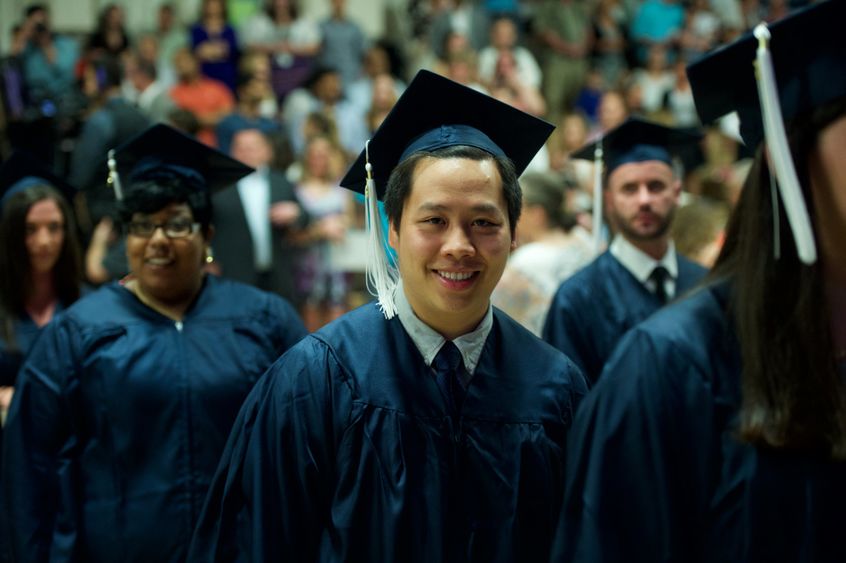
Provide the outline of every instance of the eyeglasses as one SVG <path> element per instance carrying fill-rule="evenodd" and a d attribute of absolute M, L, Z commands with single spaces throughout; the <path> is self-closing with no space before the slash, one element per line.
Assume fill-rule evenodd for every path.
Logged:
<path fill-rule="evenodd" d="M 162 228 L 165 236 L 171 239 L 181 238 L 185 238 L 199 231 L 201 224 L 197 222 L 192 222 L 185 220 L 172 220 L 165 223 L 154 223 L 147 221 L 133 221 L 128 224 L 128 231 L 131 235 L 150 239 L 158 228 Z"/>

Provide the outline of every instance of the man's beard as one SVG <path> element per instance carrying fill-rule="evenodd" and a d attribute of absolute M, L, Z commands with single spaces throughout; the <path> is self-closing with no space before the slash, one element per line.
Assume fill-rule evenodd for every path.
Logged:
<path fill-rule="evenodd" d="M 675 209 L 671 209 L 665 218 L 652 213 L 658 223 L 656 228 L 647 233 L 643 233 L 635 229 L 630 226 L 630 221 L 626 221 L 618 215 L 612 216 L 612 224 L 616 225 L 619 232 L 629 240 L 647 242 L 656 240 L 665 236 L 669 230 L 675 213 Z"/>

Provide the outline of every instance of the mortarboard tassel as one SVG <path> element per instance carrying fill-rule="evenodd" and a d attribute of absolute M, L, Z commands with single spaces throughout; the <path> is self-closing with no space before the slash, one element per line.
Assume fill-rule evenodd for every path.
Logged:
<path fill-rule="evenodd" d="M 781 256 L 780 247 L 780 221 L 778 220 L 779 214 L 778 184 L 773 174 L 770 174 L 770 181 L 773 219 L 774 256 L 777 261 Z"/>
<path fill-rule="evenodd" d="M 117 166 L 114 154 L 115 153 L 114 149 L 110 149 L 107 156 L 108 160 L 107 160 L 109 171 L 108 178 L 108 182 L 112 187 L 117 201 L 123 201 L 123 193 L 120 178 L 117 170 Z"/>
<path fill-rule="evenodd" d="M 592 222 L 594 245 L 595 254 L 600 254 L 602 250 L 603 204 L 603 188 L 602 184 L 603 162 L 603 158 L 602 137 L 596 143 L 594 154 L 594 174 L 593 197 L 593 213 Z"/>
<path fill-rule="evenodd" d="M 809 265 L 816 262 L 817 254 L 814 238 L 806 205 L 801 190 L 788 144 L 780 105 L 777 95 L 777 88 L 771 54 L 768 48 L 768 42 L 771 36 L 766 24 L 762 23 L 753 30 L 758 43 L 756 59 L 757 67 L 756 77 L 761 104 L 766 144 L 769 152 L 770 168 L 774 168 L 789 224 L 793 233 L 799 257 L 802 262 Z"/>
<path fill-rule="evenodd" d="M 368 235 L 368 251 L 366 266 L 366 286 L 369 293 L 378 299 L 379 305 L 386 319 L 391 319 L 396 315 L 397 309 L 394 300 L 394 294 L 397 284 L 397 274 L 395 269 L 389 264 L 383 244 L 385 234 L 378 210 L 378 195 L 372 175 L 372 166 L 369 160 L 369 140 L 365 145 L 365 167 L 367 174 L 365 193 L 365 216 Z"/>

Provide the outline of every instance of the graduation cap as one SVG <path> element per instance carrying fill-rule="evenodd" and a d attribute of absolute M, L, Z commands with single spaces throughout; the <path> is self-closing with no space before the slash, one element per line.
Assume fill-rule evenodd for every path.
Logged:
<path fill-rule="evenodd" d="M 53 173 L 47 166 L 27 152 L 16 150 L 0 167 L 0 209 L 9 198 L 31 186 L 40 185 L 47 185 L 57 189 L 71 204 L 76 192 L 75 188 L 64 180 Z"/>
<path fill-rule="evenodd" d="M 551 124 L 473 89 L 426 70 L 420 70 L 341 181 L 342 186 L 364 194 L 369 240 L 367 275 L 368 290 L 377 298 L 387 319 L 394 315 L 393 292 L 396 282 L 396 272 L 388 264 L 381 242 L 384 235 L 378 215 L 377 200 L 383 198 L 389 177 L 396 166 L 415 153 L 434 151 L 446 147 L 464 145 L 478 148 L 496 156 L 504 156 L 512 161 L 519 177 L 555 128 Z"/>
<path fill-rule="evenodd" d="M 108 160 L 110 173 L 108 182 L 112 185 L 117 200 L 123 200 L 122 182 L 131 184 L 166 177 L 176 177 L 199 192 L 213 193 L 229 186 L 255 170 L 227 155 L 202 143 L 191 137 L 165 124 L 155 124 L 115 149 L 109 151 Z"/>
<path fill-rule="evenodd" d="M 797 11 L 772 25 L 760 24 L 754 31 L 700 59 L 687 69 L 697 110 L 704 124 L 736 110 L 741 123 L 741 136 L 748 147 L 755 148 L 762 140 L 766 140 L 770 158 L 800 259 L 808 265 L 816 261 L 816 249 L 808 215 L 786 138 L 785 123 L 821 105 L 846 95 L 846 42 L 841 35 L 843 23 L 846 19 L 846 2 L 839 0 L 827 0 Z"/>
<path fill-rule="evenodd" d="M 585 146 L 572 154 L 572 158 L 595 161 L 593 231 L 597 253 L 601 244 L 602 202 L 602 171 L 604 163 L 606 177 L 623 164 L 650 161 L 660 161 L 672 167 L 674 157 L 684 158 L 702 140 L 702 135 L 689 129 L 672 128 L 631 116 L 622 124 L 603 135 L 600 139 Z"/>

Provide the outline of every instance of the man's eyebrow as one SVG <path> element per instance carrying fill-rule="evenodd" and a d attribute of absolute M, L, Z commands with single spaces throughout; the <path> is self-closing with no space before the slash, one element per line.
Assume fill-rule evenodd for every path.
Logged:
<path fill-rule="evenodd" d="M 497 205 L 490 203 L 480 203 L 469 208 L 476 213 L 499 214 L 503 213 Z M 419 211 L 428 212 L 443 212 L 449 210 L 449 206 L 441 204 L 428 202 L 430 203 L 423 203 L 418 209 Z"/>

